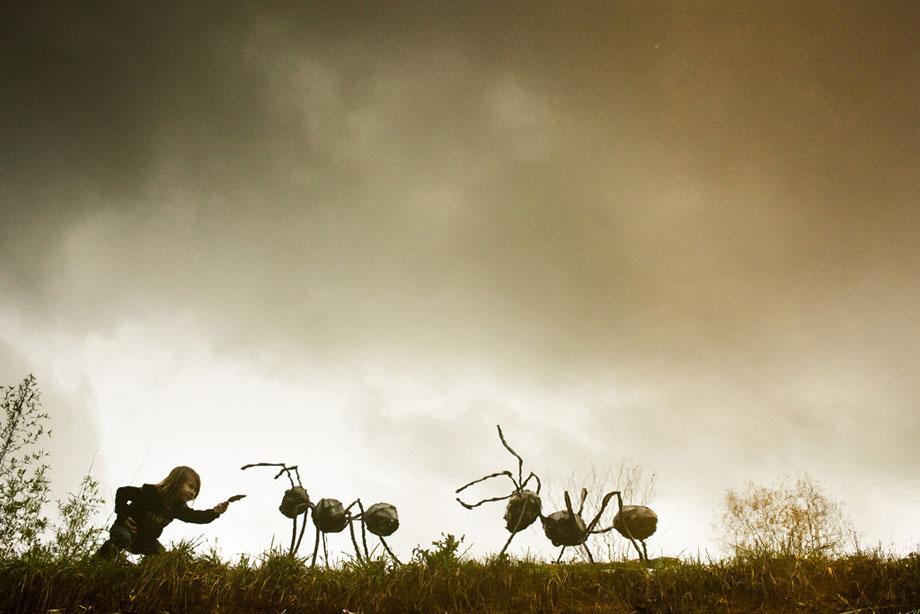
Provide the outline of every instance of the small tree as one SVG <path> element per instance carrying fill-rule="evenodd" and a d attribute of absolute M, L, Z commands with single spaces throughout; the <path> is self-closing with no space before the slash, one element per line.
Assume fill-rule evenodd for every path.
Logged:
<path fill-rule="evenodd" d="M 88 473 L 81 481 L 79 491 L 68 493 L 65 499 L 58 501 L 59 522 L 54 529 L 54 540 L 49 544 L 48 549 L 52 555 L 62 558 L 81 558 L 91 555 L 96 549 L 105 529 L 93 524 L 93 518 L 105 502 L 101 494 L 99 482 Z"/>
<path fill-rule="evenodd" d="M 847 537 L 854 532 L 843 512 L 842 503 L 835 501 L 809 476 L 805 475 L 792 482 L 788 476 L 781 479 L 773 486 L 762 486 L 749 482 L 744 492 L 728 490 L 725 496 L 720 529 L 725 543 L 739 556 L 781 555 L 799 557 L 833 554 L 840 551 Z"/>
<path fill-rule="evenodd" d="M 17 386 L 1 386 L 3 398 L 0 408 L 0 493 L 0 557 L 5 557 L 37 547 L 48 520 L 42 513 L 42 509 L 49 499 L 48 464 L 44 461 L 49 454 L 36 446 L 40 440 L 51 435 L 51 431 L 44 428 L 48 415 L 42 411 L 39 393 L 35 377 L 31 374 Z"/>

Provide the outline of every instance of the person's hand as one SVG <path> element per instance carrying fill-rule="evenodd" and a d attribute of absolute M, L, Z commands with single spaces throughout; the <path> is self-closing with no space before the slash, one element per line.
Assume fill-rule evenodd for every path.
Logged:
<path fill-rule="evenodd" d="M 137 533 L 138 527 L 134 519 L 130 517 L 127 517 L 124 523 L 127 529 L 133 533 Z"/>
<path fill-rule="evenodd" d="M 222 514 L 226 511 L 228 507 L 228 503 L 226 501 L 219 504 L 213 508 L 213 511 L 217 512 L 218 514 Z"/>

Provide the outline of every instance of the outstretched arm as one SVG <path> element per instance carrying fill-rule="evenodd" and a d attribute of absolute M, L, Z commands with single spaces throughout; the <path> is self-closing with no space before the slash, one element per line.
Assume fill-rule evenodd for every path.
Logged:
<path fill-rule="evenodd" d="M 199 524 L 206 524 L 212 522 L 222 514 L 226 509 L 226 503 L 223 503 L 210 510 L 195 510 L 184 506 L 180 507 L 176 514 L 176 518 L 184 522 Z"/>

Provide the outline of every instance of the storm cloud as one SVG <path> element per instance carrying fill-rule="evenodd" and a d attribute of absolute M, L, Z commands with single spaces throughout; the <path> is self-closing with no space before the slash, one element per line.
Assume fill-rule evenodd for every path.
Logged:
<path fill-rule="evenodd" d="M 918 9 L 913 3 L 859 4 L 564 3 L 367 6 L 336 2 L 229 8 L 219 4 L 49 5 L 4 8 L 0 100 L 0 229 L 1 339 L 26 359 L 7 381 L 67 359 L 73 381 L 94 357 L 93 398 L 106 397 L 105 356 L 161 357 L 136 371 L 154 388 L 176 368 L 187 374 L 216 363 L 290 386 L 279 398 L 320 387 L 297 415 L 268 413 L 264 419 L 316 425 L 361 449 L 347 466 L 358 482 L 466 483 L 471 454 L 487 473 L 503 452 L 477 459 L 499 420 L 538 460 L 562 474 L 579 462 L 614 463 L 626 455 L 658 470 L 664 496 L 710 495 L 741 480 L 807 469 L 839 489 L 893 479 L 903 489 L 917 463 L 920 344 L 920 153 Z M 203 391 L 194 404 L 203 421 L 232 439 L 248 409 L 226 398 L 218 411 Z M 107 423 L 99 441 L 161 418 L 110 408 L 87 411 Z"/>

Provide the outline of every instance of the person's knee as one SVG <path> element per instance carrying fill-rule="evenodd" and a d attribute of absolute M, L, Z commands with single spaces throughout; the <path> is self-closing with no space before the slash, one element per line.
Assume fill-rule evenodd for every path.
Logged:
<path fill-rule="evenodd" d="M 133 535 L 126 527 L 115 524 L 110 530 L 110 538 L 113 543 L 121 549 L 125 549 L 129 547 L 133 540 Z"/>

